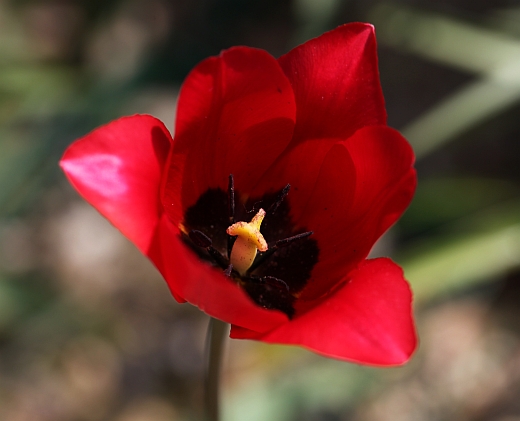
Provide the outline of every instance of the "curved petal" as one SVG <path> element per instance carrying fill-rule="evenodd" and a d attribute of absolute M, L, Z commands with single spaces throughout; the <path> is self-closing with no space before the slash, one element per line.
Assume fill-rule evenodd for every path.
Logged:
<path fill-rule="evenodd" d="M 379 77 L 374 29 L 370 24 L 353 23 L 341 26 L 301 45 L 279 58 L 280 65 L 289 79 L 295 94 L 297 109 L 297 123 L 295 129 L 295 141 L 312 138 L 347 138 L 357 130 L 368 125 L 386 124 L 386 112 Z"/>
<path fill-rule="evenodd" d="M 207 314 L 218 319 L 259 332 L 265 332 L 287 321 L 287 316 L 279 311 L 265 310 L 254 303 L 239 286 L 226 277 L 218 270 L 208 264 L 204 263 L 181 242 L 179 229 L 164 214 L 157 228 L 153 243 L 150 249 L 149 256 L 166 280 L 174 296 L 179 297 L 198 307 Z"/>
<path fill-rule="evenodd" d="M 222 52 L 220 56 L 210 58 L 202 62 L 189 74 L 182 87 L 179 100 L 174 146 L 169 161 L 168 175 L 164 185 L 163 202 L 166 210 L 174 222 L 181 222 L 184 209 L 196 202 L 197 198 L 210 187 L 219 187 L 226 189 L 229 174 L 234 174 L 236 190 L 247 193 L 289 143 L 293 133 L 296 112 L 293 92 L 288 80 L 274 58 L 264 51 L 245 47 L 237 47 Z"/>
<path fill-rule="evenodd" d="M 294 220 L 298 219 L 304 211 L 313 192 L 325 158 L 333 146 L 337 143 L 342 141 L 342 139 L 332 138 L 326 139 L 309 139 L 303 142 L 298 143 L 292 146 L 282 154 L 276 162 L 264 175 L 254 189 L 252 195 L 254 197 L 260 197 L 267 192 L 275 192 L 280 190 L 288 183 L 292 186 L 288 198 L 291 203 L 292 215 Z M 340 173 L 348 172 L 348 165 L 343 161 L 337 169 Z M 348 161 L 349 157 L 344 157 Z"/>
<path fill-rule="evenodd" d="M 381 258 L 365 261 L 359 268 L 351 273 L 347 281 L 328 297 L 311 310 L 266 334 L 260 334 L 233 326 L 230 337 L 244 339 L 254 339 L 272 343 L 300 345 L 323 355 L 354 362 L 382 366 L 403 364 L 409 359 L 416 347 L 417 342 L 412 313 L 412 295 L 401 269 L 389 259 Z"/>
<path fill-rule="evenodd" d="M 396 131 L 385 126 L 374 126 L 361 129 L 350 138 L 335 145 L 328 153 L 324 160 L 312 194 L 296 223 L 313 231 L 320 247 L 320 258 L 313 271 L 311 280 L 301 296 L 302 299 L 311 299 L 326 292 L 367 256 L 375 242 L 397 219 L 404 211 L 411 201 L 416 185 L 416 174 L 413 168 L 414 154 L 408 142 Z"/>
<path fill-rule="evenodd" d="M 394 208 L 389 212 L 388 205 L 384 207 L 385 213 L 390 213 L 389 217 L 381 222 L 378 226 L 379 235 L 385 231 L 400 215 L 409 204 L 416 187 L 416 173 L 413 167 L 415 160 L 414 152 L 407 140 L 397 130 L 387 127 L 366 127 L 359 131 L 355 135 L 343 142 L 350 155 L 355 167 L 356 177 L 356 187 L 353 204 L 349 212 L 349 219 L 356 220 L 364 216 L 379 203 L 384 196 L 394 192 L 403 180 L 410 182 L 402 186 L 404 190 L 403 194 L 398 196 L 399 212 L 397 216 Z"/>
<path fill-rule="evenodd" d="M 153 117 L 145 115 L 134 116 L 121 118 L 97 129 L 70 145 L 61 159 L 60 164 L 70 182 L 80 194 L 137 246 L 143 253 L 147 251 L 162 210 L 159 198 L 161 176 L 171 143 L 171 137 L 163 123 Z"/>

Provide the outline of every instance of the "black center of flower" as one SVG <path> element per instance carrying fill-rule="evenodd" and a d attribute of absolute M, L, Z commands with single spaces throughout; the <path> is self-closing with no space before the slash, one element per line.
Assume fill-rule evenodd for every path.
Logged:
<path fill-rule="evenodd" d="M 304 228 L 295 226 L 290 217 L 290 208 L 286 198 L 290 188 L 289 184 L 280 191 L 242 201 L 240 191 L 235 191 L 233 177 L 230 175 L 228 192 L 218 189 L 209 189 L 201 195 L 197 202 L 186 211 L 183 223 L 183 240 L 203 259 L 222 269 L 226 275 L 239 284 L 255 303 L 264 308 L 281 310 L 291 318 L 294 314 L 294 302 L 309 280 L 312 269 L 318 260 L 319 251 L 317 241 L 312 238 L 312 233 Z M 226 229 L 236 221 L 250 221 L 260 208 L 266 211 L 261 227 L 261 232 L 268 244 L 268 251 L 259 252 L 248 270 L 240 275 L 230 263 L 230 255 L 236 238 L 227 234 Z"/>

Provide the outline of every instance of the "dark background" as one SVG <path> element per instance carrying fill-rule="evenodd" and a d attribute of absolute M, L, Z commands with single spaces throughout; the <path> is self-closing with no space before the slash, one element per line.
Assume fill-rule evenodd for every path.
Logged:
<path fill-rule="evenodd" d="M 403 266 L 415 292 L 420 348 L 410 364 L 402 368 L 382 369 L 357 366 L 319 357 L 302 349 L 237 341 L 228 341 L 223 387 L 224 420 L 317 421 L 447 421 L 520 421 L 520 117 L 520 3 L 513 1 L 465 0 L 382 2 L 371 0 L 83 0 L 0 0 L 0 420 L 14 421 L 150 421 L 201 419 L 203 346 L 207 317 L 192 306 L 176 304 L 151 264 L 107 222 L 75 194 L 56 165 L 66 145 L 96 127 L 122 115 L 145 111 L 159 117 L 173 130 L 176 96 L 183 78 L 197 62 L 228 47 L 241 44 L 262 48 L 277 56 L 310 38 L 349 21 L 367 21 L 375 24 L 379 45 L 380 69 L 390 124 L 402 131 L 416 149 L 419 186 L 415 200 L 405 216 L 377 246 L 373 255 L 390 255 Z"/>

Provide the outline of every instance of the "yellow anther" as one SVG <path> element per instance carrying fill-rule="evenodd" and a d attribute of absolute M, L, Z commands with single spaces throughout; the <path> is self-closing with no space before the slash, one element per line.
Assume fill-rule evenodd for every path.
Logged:
<path fill-rule="evenodd" d="M 230 261 L 234 268 L 242 275 L 250 268 L 256 256 L 258 250 L 264 253 L 268 248 L 267 243 L 260 231 L 260 227 L 266 212 L 261 208 L 249 223 L 243 221 L 235 223 L 227 229 L 227 233 L 232 236 L 237 236 L 231 252 Z"/>

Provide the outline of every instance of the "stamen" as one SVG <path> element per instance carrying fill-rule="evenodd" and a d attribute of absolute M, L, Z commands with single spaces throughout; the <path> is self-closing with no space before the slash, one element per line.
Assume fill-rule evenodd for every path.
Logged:
<path fill-rule="evenodd" d="M 227 268 L 226 270 L 225 268 L 224 274 L 225 276 L 230 277 L 233 269 L 233 265 L 231 263 Z"/>
<path fill-rule="evenodd" d="M 303 233 L 292 236 L 285 239 L 279 240 L 273 245 L 269 245 L 267 251 L 258 256 L 254 262 L 251 266 L 248 271 L 250 273 L 256 269 L 272 256 L 278 249 L 286 246 L 294 242 L 308 237 L 313 234 L 313 231 Z"/>
<path fill-rule="evenodd" d="M 286 246 L 292 242 L 302 239 L 306 238 L 313 234 L 313 230 L 308 232 L 302 233 L 285 239 L 279 240 L 275 243 L 275 247 L 282 247 Z"/>
<path fill-rule="evenodd" d="M 207 248 L 212 246 L 212 240 L 202 232 L 198 230 L 191 230 L 189 233 L 189 237 L 193 242 L 193 243 L 199 247 L 203 248 Z"/>
<path fill-rule="evenodd" d="M 247 214 L 255 213 L 256 214 L 262 207 L 263 200 L 261 200 L 256 202 L 255 202 L 252 207 L 251 210 L 248 210 L 244 204 L 244 209 Z"/>
<path fill-rule="evenodd" d="M 235 223 L 235 195 L 234 178 L 233 174 L 230 174 L 228 184 L 228 212 L 229 224 L 231 225 Z M 227 240 L 227 254 L 228 258 L 230 258 L 233 245 L 235 241 L 234 237 L 228 235 Z"/>
<path fill-rule="evenodd" d="M 289 292 L 290 290 L 288 284 L 284 281 L 278 278 L 271 276 L 266 276 L 259 279 L 261 280 L 261 281 L 272 286 L 279 287 L 277 288 L 283 287 Z"/>
<path fill-rule="evenodd" d="M 277 198 L 276 202 L 275 202 L 271 205 L 267 211 L 268 214 L 274 214 L 285 198 L 288 194 L 290 189 L 290 184 L 287 184 L 281 191 Z"/>
<path fill-rule="evenodd" d="M 188 235 L 189 237 L 196 246 L 203 248 L 207 250 L 209 254 L 220 267 L 224 269 L 228 268 L 229 263 L 221 253 L 212 246 L 212 240 L 202 232 L 198 230 L 191 230 Z"/>
<path fill-rule="evenodd" d="M 229 264 L 227 260 L 219 251 L 212 247 L 208 247 L 207 250 L 210 255 L 215 261 L 222 269 L 227 269 Z"/>
<path fill-rule="evenodd" d="M 233 174 L 229 174 L 228 189 L 228 213 L 230 225 L 235 223 L 235 196 L 234 179 Z"/>

